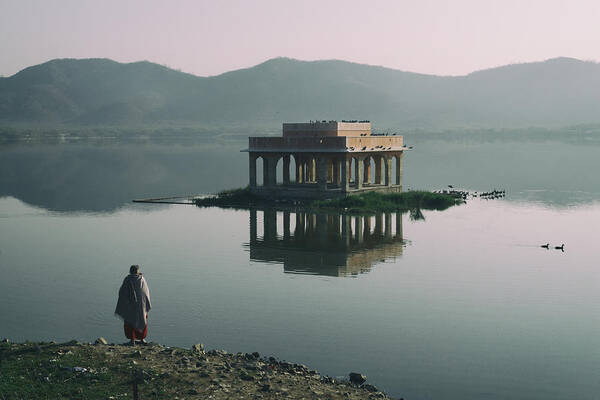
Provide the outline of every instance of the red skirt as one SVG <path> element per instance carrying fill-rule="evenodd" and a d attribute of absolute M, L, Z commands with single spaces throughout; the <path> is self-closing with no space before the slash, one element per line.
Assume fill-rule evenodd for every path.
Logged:
<path fill-rule="evenodd" d="M 148 329 L 147 324 L 145 327 L 143 331 L 140 331 L 133 328 L 133 327 L 126 323 L 124 323 L 124 329 L 125 335 L 128 339 L 139 340 L 146 338 Z"/>

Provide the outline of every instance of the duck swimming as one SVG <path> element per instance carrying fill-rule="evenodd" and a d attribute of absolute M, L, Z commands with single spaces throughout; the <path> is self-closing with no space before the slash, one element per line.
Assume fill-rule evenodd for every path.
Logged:
<path fill-rule="evenodd" d="M 560 245 L 562 246 L 555 246 L 554 249 L 563 251 L 564 253 L 564 244 L 564 243 Z"/>
<path fill-rule="evenodd" d="M 543 248 L 548 249 L 549 249 L 549 243 L 546 244 L 540 246 Z"/>

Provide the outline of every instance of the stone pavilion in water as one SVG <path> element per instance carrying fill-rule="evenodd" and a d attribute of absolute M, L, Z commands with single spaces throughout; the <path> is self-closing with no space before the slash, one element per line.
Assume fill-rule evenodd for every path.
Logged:
<path fill-rule="evenodd" d="M 372 134 L 370 121 L 317 121 L 306 123 L 284 123 L 282 137 L 250 137 L 247 151 L 249 155 L 249 186 L 251 191 L 259 195 L 278 198 L 296 199 L 337 197 L 369 191 L 390 192 L 402 192 L 402 157 L 405 149 L 402 136 Z M 262 162 L 262 181 L 260 185 L 257 178 L 257 163 Z"/>

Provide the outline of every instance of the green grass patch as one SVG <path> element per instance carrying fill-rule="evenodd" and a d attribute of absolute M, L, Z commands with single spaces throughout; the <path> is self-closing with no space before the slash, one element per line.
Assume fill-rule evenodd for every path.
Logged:
<path fill-rule="evenodd" d="M 424 210 L 444 210 L 452 206 L 464 203 L 463 199 L 447 194 L 435 193 L 427 191 L 410 191 L 399 193 L 388 193 L 370 192 L 333 199 L 300 203 L 308 208 L 340 211 L 354 213 L 384 212 Z M 195 204 L 200 207 L 219 207 L 245 209 L 252 207 L 261 206 L 283 205 L 287 202 L 266 198 L 252 194 L 248 187 L 223 191 L 213 196 L 195 200 Z"/>
<path fill-rule="evenodd" d="M 425 191 L 410 191 L 399 193 L 385 193 L 371 192 L 334 199 L 318 201 L 313 202 L 313 207 L 324 209 L 332 209 L 354 213 L 369 212 L 401 211 L 418 210 L 424 209 L 429 210 L 444 210 L 455 205 L 461 204 L 465 201 L 448 194 L 442 194 Z"/>
<path fill-rule="evenodd" d="M 200 207 L 222 207 L 245 208 L 265 204 L 265 200 L 251 193 L 248 187 L 244 188 L 240 188 L 222 191 L 213 196 L 195 200 L 195 204 Z"/>

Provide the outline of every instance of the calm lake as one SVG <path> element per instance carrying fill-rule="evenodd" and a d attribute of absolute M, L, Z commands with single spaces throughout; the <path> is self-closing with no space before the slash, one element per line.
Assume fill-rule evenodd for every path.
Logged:
<path fill-rule="evenodd" d="M 495 138 L 484 135 L 406 137 L 406 143 L 416 148 L 404 157 L 404 188 L 442 189 L 448 185 L 471 190 L 507 189 L 507 198 L 488 201 L 477 199 L 442 212 L 423 211 L 424 221 L 407 214 L 375 215 L 363 218 L 266 211 L 251 212 L 178 205 L 131 204 L 133 198 L 206 193 L 247 184 L 247 157 L 243 140 L 217 145 L 184 141 L 173 144 L 150 143 L 72 142 L 57 144 L 4 144 L 0 148 L 0 334 L 13 340 L 92 341 L 101 335 L 112 342 L 124 342 L 122 323 L 113 315 L 118 289 L 131 264 L 139 263 L 151 289 L 153 306 L 149 320 L 149 340 L 184 348 L 196 343 L 233 352 L 257 352 L 308 365 L 329 376 L 343 376 L 354 370 L 368 375 L 368 382 L 394 396 L 410 399 L 596 399 L 600 390 L 600 273 L 597 241 L 600 236 L 600 145 L 584 138 L 555 135 L 548 139 L 524 133 L 522 137 Z M 565 251 L 542 249 L 540 244 L 565 245 Z"/>

